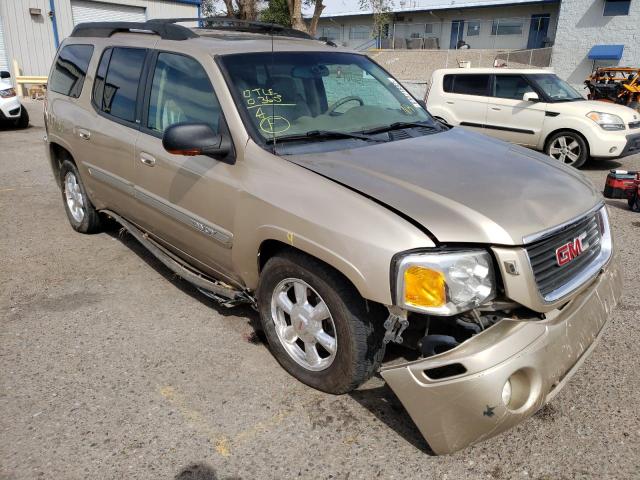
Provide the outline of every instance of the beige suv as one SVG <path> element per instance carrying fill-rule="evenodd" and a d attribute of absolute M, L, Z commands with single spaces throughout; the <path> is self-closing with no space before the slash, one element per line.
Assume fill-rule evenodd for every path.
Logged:
<path fill-rule="evenodd" d="M 81 233 L 99 232 L 106 216 L 115 219 L 164 264 L 224 306 L 248 303 L 256 307 L 273 355 L 293 377 L 319 390 L 339 395 L 356 388 L 378 371 L 398 396 L 435 453 L 448 453 L 498 433 L 529 417 L 554 396 L 592 349 L 621 291 L 621 276 L 614 258 L 608 216 L 600 195 L 580 173 L 535 152 L 437 122 L 395 79 L 367 57 L 308 38 L 305 34 L 271 25 L 208 18 L 198 29 L 178 25 L 176 21 L 80 24 L 61 46 L 50 76 L 46 107 L 47 150 L 71 226 Z M 381 365 L 388 342 L 402 343 L 405 358 Z"/>

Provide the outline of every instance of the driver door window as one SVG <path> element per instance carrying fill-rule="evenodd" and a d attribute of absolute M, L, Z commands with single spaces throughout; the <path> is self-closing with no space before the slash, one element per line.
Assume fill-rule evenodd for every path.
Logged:
<path fill-rule="evenodd" d="M 187 122 L 209 124 L 217 134 L 219 128 L 220 106 L 210 81 L 202 66 L 194 59 L 183 55 L 167 53 L 159 53 L 153 76 L 146 127 L 160 134 L 173 124 Z"/>

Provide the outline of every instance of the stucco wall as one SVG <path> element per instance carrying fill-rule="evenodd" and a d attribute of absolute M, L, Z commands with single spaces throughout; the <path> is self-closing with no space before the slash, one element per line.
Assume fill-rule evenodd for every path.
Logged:
<path fill-rule="evenodd" d="M 440 48 L 448 49 L 451 35 L 451 20 L 465 20 L 463 38 L 472 48 L 491 49 L 495 48 L 508 49 L 517 49 L 526 48 L 529 34 L 531 15 L 549 13 L 551 18 L 547 36 L 553 39 L 556 29 L 559 6 L 555 3 L 546 3 L 517 6 L 433 11 L 431 15 L 427 12 L 407 13 L 402 14 L 403 21 L 395 21 L 397 36 L 409 36 L 410 32 L 415 31 L 426 24 L 431 24 L 433 33 L 424 35 L 439 38 Z M 333 26 L 339 29 L 341 36 L 337 41 L 353 49 L 367 40 L 349 40 L 349 29 L 356 25 L 372 25 L 372 19 L 371 15 L 362 15 L 320 19 L 319 26 Z M 521 34 L 515 35 L 491 35 L 492 20 L 501 18 L 521 18 L 523 22 L 523 29 Z M 467 36 L 468 20 L 476 20 L 481 22 L 479 35 Z M 390 27 L 390 36 L 394 28 Z"/>
<path fill-rule="evenodd" d="M 620 62 L 612 61 L 604 64 L 640 67 L 640 0 L 631 0 L 629 16 L 603 17 L 604 0 L 562 0 L 555 46 L 553 50 L 552 65 L 558 75 L 576 87 L 582 88 L 585 79 L 592 69 L 592 61 L 587 58 L 590 47 L 600 44 L 624 44 L 623 57 Z"/>

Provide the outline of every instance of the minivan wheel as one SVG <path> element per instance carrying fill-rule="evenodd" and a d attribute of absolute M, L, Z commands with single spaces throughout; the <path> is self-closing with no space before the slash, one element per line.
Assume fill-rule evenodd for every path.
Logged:
<path fill-rule="evenodd" d="M 60 174 L 62 195 L 66 214 L 73 229 L 82 233 L 94 233 L 101 230 L 101 223 L 99 215 L 89 200 L 75 164 L 68 160 L 64 160 L 60 169 Z"/>
<path fill-rule="evenodd" d="M 262 271 L 257 296 L 261 322 L 271 350 L 281 366 L 297 379 L 310 386 L 329 393 L 340 394 L 353 390 L 373 375 L 381 363 L 384 354 L 382 309 L 372 304 L 369 313 L 365 302 L 352 285 L 331 268 L 312 258 L 298 252 L 287 252 L 269 259 Z"/>
<path fill-rule="evenodd" d="M 546 152 L 549 156 L 565 164 L 578 168 L 582 166 L 588 158 L 589 154 L 588 147 L 585 140 L 579 135 L 575 133 L 566 131 L 567 132 L 559 132 L 555 134 L 547 141 Z"/>

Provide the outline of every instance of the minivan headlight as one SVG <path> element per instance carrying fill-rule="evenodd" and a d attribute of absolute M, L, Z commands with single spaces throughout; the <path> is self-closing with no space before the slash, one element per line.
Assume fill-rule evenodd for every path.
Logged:
<path fill-rule="evenodd" d="M 495 278 L 491 256 L 484 250 L 463 250 L 447 252 L 430 252 L 409 254 L 401 258 L 397 264 L 396 291 L 396 302 L 399 306 L 408 310 L 443 316 L 453 315 L 475 308 L 495 296 Z"/>
<path fill-rule="evenodd" d="M 613 131 L 618 130 L 624 130 L 625 128 L 624 122 L 621 117 L 613 114 L 606 113 L 594 111 L 589 112 L 585 115 L 605 130 Z"/>

